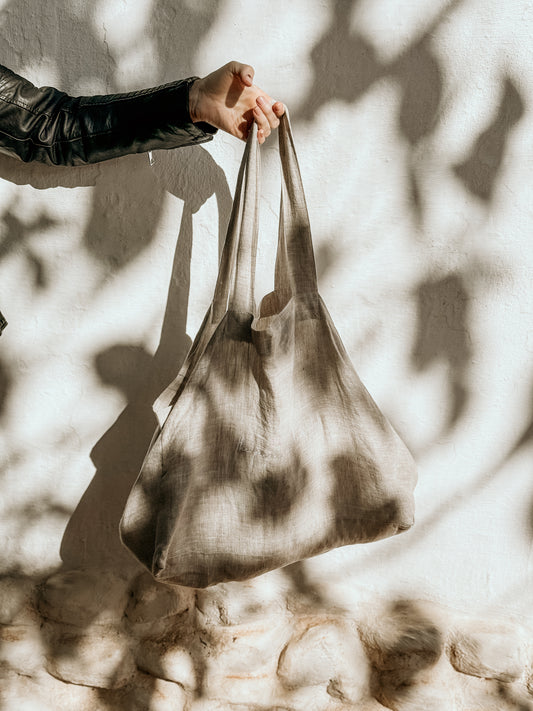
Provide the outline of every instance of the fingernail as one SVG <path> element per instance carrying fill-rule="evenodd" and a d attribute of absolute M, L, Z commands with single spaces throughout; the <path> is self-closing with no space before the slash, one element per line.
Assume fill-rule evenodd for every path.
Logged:
<path fill-rule="evenodd" d="M 261 106 L 262 105 L 266 106 L 266 101 L 264 97 L 263 96 L 259 96 L 257 99 L 257 104 L 258 102 Z"/>

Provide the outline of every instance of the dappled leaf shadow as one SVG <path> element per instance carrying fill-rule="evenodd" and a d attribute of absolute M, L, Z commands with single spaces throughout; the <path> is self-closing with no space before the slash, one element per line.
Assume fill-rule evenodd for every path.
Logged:
<path fill-rule="evenodd" d="M 308 485 L 309 475 L 306 468 L 300 460 L 298 451 L 291 453 L 292 463 L 284 467 L 276 467 L 274 463 L 266 469 L 264 476 L 253 482 L 253 488 L 255 495 L 255 501 L 252 507 L 251 518 L 257 520 L 262 520 L 274 526 L 287 519 L 290 515 L 301 493 Z"/>
<path fill-rule="evenodd" d="M 524 449 L 531 447 L 533 440 L 533 390 L 531 396 L 531 401 L 530 410 L 528 414 L 529 421 L 525 425 L 523 430 L 509 454 L 508 459 L 515 455 L 520 453 Z M 533 498 L 529 508 L 528 523 L 530 534 L 533 537 Z"/>
<path fill-rule="evenodd" d="M 120 270 L 137 257 L 149 244 L 155 235 L 164 205 L 165 192 L 151 170 L 147 156 L 140 156 L 111 161 L 97 177 L 92 194 L 92 209 L 84 230 L 84 242 L 87 250 L 95 260 L 102 263 L 113 272 Z"/>
<path fill-rule="evenodd" d="M 441 278 L 429 279 L 419 285 L 416 293 L 417 309 L 417 337 L 412 350 L 412 358 L 417 370 L 422 371 L 442 361 L 447 367 L 451 406 L 446 427 L 451 427 L 458 421 L 466 406 L 469 392 L 468 383 L 468 370 L 472 354 L 472 348 L 469 333 L 470 307 L 470 298 L 465 279 L 460 273 L 453 273 Z"/>
<path fill-rule="evenodd" d="M 13 380 L 10 369 L 3 359 L 0 358 L 0 419 L 3 417 L 7 402 L 10 392 Z"/>
<path fill-rule="evenodd" d="M 502 701 L 506 703 L 505 708 L 509 708 L 516 709 L 516 711 L 531 711 L 533 708 L 533 702 L 530 703 L 523 698 L 518 698 L 518 696 L 509 684 L 499 681 L 494 681 L 493 684 L 496 688 L 497 694 Z"/>
<path fill-rule="evenodd" d="M 531 445 L 533 441 L 533 388 L 531 394 L 531 399 L 530 410 L 528 414 L 529 420 L 525 426 L 510 454 L 512 456 L 522 449 Z"/>
<path fill-rule="evenodd" d="M 333 4 L 331 23 L 309 54 L 315 78 L 296 115 L 296 119 L 312 120 L 323 106 L 332 101 L 355 102 L 379 80 L 386 77 L 398 81 L 401 93 L 398 127 L 410 148 L 407 163 L 410 197 L 415 219 L 420 222 L 423 216 L 424 192 L 419 175 L 423 156 L 415 149 L 438 128 L 442 106 L 443 90 L 443 71 L 440 60 L 431 47 L 435 33 L 440 24 L 461 4 L 463 0 L 451 0 L 436 16 L 419 39 L 390 61 L 383 61 L 369 41 L 352 29 L 350 19 L 358 0 L 337 0 Z M 492 198 L 497 178 L 502 166 L 511 132 L 525 113 L 525 104 L 514 81 L 508 75 L 504 80 L 500 105 L 492 122 L 480 135 L 464 161 L 454 166 L 455 173 L 469 192 L 487 203 Z"/>
<path fill-rule="evenodd" d="M 323 35 L 310 52 L 310 59 L 314 75 L 314 81 L 302 103 L 302 108 L 295 115 L 295 119 L 311 120 L 324 105 L 336 100 L 340 100 L 349 103 L 356 101 L 373 83 L 383 76 L 384 69 L 373 46 L 360 34 L 352 32 L 350 28 L 353 9 L 360 0 L 335 0 L 332 4 L 332 15 L 330 24 Z"/>
<path fill-rule="evenodd" d="M 433 131 L 437 123 L 442 93 L 442 70 L 436 56 L 430 49 L 430 39 L 439 25 L 463 0 L 452 0 L 434 19 L 418 41 L 414 43 L 389 62 L 380 59 L 375 49 L 362 35 L 351 29 L 351 17 L 359 0 L 335 0 L 332 4 L 332 18 L 329 26 L 310 52 L 310 57 L 314 75 L 314 81 L 301 103 L 301 109 L 294 114 L 297 119 L 312 120 L 323 105 L 336 100 L 353 103 L 372 87 L 377 81 L 385 77 L 395 78 L 402 88 L 402 100 L 398 121 L 400 129 L 411 145 L 415 145 L 424 137 Z"/>
<path fill-rule="evenodd" d="M 419 181 L 417 168 L 421 158 L 414 153 L 419 143 L 432 134 L 439 122 L 443 87 L 442 69 L 438 60 L 430 46 L 431 38 L 426 34 L 420 41 L 412 46 L 394 65 L 393 72 L 402 87 L 402 98 L 398 120 L 399 128 L 411 147 L 411 153 L 408 165 L 408 172 L 410 196 L 415 216 L 419 222 L 422 218 L 423 206 L 423 194 Z"/>
<path fill-rule="evenodd" d="M 91 3 L 74 5 L 68 0 L 49 0 L 45 3 L 33 3 L 30 9 L 19 0 L 9 0 L 2 4 L 0 13 L 3 31 L 0 37 L 0 53 L 6 62 L 9 57 L 11 62 L 21 66 L 41 65 L 45 61 L 52 61 L 58 72 L 62 90 L 74 92 L 79 85 L 90 83 L 96 80 L 100 84 L 103 78 L 108 82 L 112 82 L 116 68 L 94 24 L 94 7 Z M 54 32 L 39 30 L 54 27 Z M 114 90 L 117 84 L 112 84 Z"/>
<path fill-rule="evenodd" d="M 325 241 L 314 248 L 318 283 L 320 284 L 325 279 L 340 260 L 342 256 L 339 252 L 339 246 L 337 245 L 333 246 L 334 237 L 332 237 L 330 242 Z"/>
<path fill-rule="evenodd" d="M 319 608 L 328 606 L 328 602 L 323 592 L 307 573 L 304 561 L 298 561 L 282 568 L 282 572 L 289 579 L 292 589 L 290 594 L 297 596 L 293 605 L 298 610 L 303 604 L 303 607 Z"/>
<path fill-rule="evenodd" d="M 525 106 L 516 86 L 510 77 L 506 77 L 504 84 L 502 97 L 500 105 L 492 122 L 486 130 L 481 133 L 464 162 L 454 166 L 455 173 L 467 190 L 484 201 L 488 201 L 492 198 L 498 174 L 502 165 L 512 129 L 524 114 Z"/>
<path fill-rule="evenodd" d="M 424 671 L 434 666 L 438 661 L 443 651 L 444 641 L 442 634 L 434 621 L 429 618 L 418 602 L 402 599 L 390 603 L 385 611 L 380 615 L 379 626 L 362 629 L 361 637 L 372 664 L 371 692 L 379 702 L 390 708 L 396 708 L 398 704 L 409 701 L 412 693 Z"/>
<path fill-rule="evenodd" d="M 353 456 L 341 455 L 334 458 L 330 463 L 334 483 L 331 495 L 331 507 L 334 512 L 334 522 L 331 529 L 348 543 L 355 539 L 361 542 L 370 541 L 382 536 L 384 532 L 393 531 L 401 514 L 398 500 L 392 498 L 383 500 L 385 495 L 377 496 L 369 482 L 379 482 L 380 474 L 378 468 L 370 461 L 365 461 L 362 452 L 358 452 L 360 471 L 354 465 Z M 364 436 L 362 432 L 361 437 L 362 445 L 360 450 L 364 450 Z M 368 472 L 375 473 L 375 478 L 368 476 Z M 356 520 L 359 524 L 353 525 Z"/>
<path fill-rule="evenodd" d="M 175 71 L 177 65 L 180 69 L 178 76 L 190 76 L 194 60 L 198 59 L 198 52 L 203 40 L 217 20 L 218 15 L 224 8 L 221 0 L 208 0 L 204 2 L 191 2 L 187 0 L 153 0 L 146 28 L 147 34 L 152 38 L 157 54 L 158 67 L 162 73 L 161 81 L 171 81 L 176 78 Z"/>
<path fill-rule="evenodd" d="M 440 63 L 435 54 L 431 49 L 431 39 L 426 33 L 422 40 L 413 45 L 394 63 L 393 72 L 402 87 L 402 97 L 399 116 L 399 126 L 403 135 L 408 141 L 411 146 L 415 146 L 424 138 L 434 131 L 438 123 L 442 97 L 443 86 L 442 69 Z"/>
<path fill-rule="evenodd" d="M 13 207 L 9 207 L 0 217 L 0 221 L 4 227 L 4 233 L 0 245 L 0 259 L 12 254 L 23 254 L 30 272 L 33 277 L 34 286 L 40 290 L 45 289 L 48 285 L 48 279 L 44 262 L 34 251 L 31 244 L 35 236 L 39 236 L 57 225 L 57 221 L 44 212 L 36 216 L 30 221 L 22 221 L 15 212 Z"/>

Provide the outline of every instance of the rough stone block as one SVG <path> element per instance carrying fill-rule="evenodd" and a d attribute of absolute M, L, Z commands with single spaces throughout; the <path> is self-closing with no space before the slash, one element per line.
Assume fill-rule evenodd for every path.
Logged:
<path fill-rule="evenodd" d="M 279 579 L 279 571 L 274 571 L 245 582 L 221 584 L 197 591 L 196 604 L 204 625 L 239 625 L 257 622 L 272 616 L 288 616 L 285 587 Z"/>
<path fill-rule="evenodd" d="M 279 659 L 278 676 L 286 687 L 291 688 L 326 685 L 329 696 L 340 700 L 356 702 L 368 694 L 369 680 L 369 664 L 355 625 L 346 620 L 324 621 L 311 620 L 307 628 L 290 642 L 283 651 Z"/>
<path fill-rule="evenodd" d="M 435 665 L 442 653 L 444 642 L 438 619 L 431 615 L 420 603 L 404 600 L 392 603 L 385 609 L 377 612 L 369 622 L 361 626 L 361 638 L 373 666 L 380 671 L 394 671 L 402 669 L 412 673 Z"/>
<path fill-rule="evenodd" d="M 135 655 L 137 665 L 140 670 L 155 677 L 180 684 L 187 690 L 194 690 L 197 686 L 197 677 L 194 660 L 190 652 L 185 648 L 173 646 L 168 647 L 164 644 L 151 641 L 147 641 L 138 645 Z"/>
<path fill-rule="evenodd" d="M 458 709 L 470 711 L 469 709 L 485 711 L 528 711 L 531 707 L 531 700 L 528 696 L 526 686 L 518 682 L 513 683 L 503 682 L 492 679 L 485 679 L 460 673 L 454 671 L 455 692 L 458 700 L 456 705 Z"/>
<path fill-rule="evenodd" d="M 468 620 L 465 628 L 456 630 L 451 637 L 449 647 L 449 655 L 451 663 L 456 670 L 468 675 L 505 682 L 509 682 L 518 678 L 523 673 L 525 662 L 524 656 L 525 632 L 519 626 L 495 621 L 480 620 L 475 623 Z"/>
<path fill-rule="evenodd" d="M 446 658 L 442 657 L 437 664 L 425 669 L 413 670 L 401 669 L 375 672 L 372 684 L 372 690 L 377 700 L 387 708 L 396 711 L 420 711 L 427 709 L 438 711 L 463 710 L 463 706 L 456 704 L 457 674 L 449 664 Z"/>
<path fill-rule="evenodd" d="M 271 709 L 274 699 L 277 685 L 276 672 L 279 655 L 290 633 L 290 628 L 286 624 L 284 618 L 269 617 L 258 623 L 228 627 L 209 628 L 206 636 L 211 647 L 205 659 L 203 689 L 214 698 L 226 698 L 228 702 L 250 704 L 261 702 Z"/>
<path fill-rule="evenodd" d="M 203 691 L 212 699 L 224 699 L 228 705 L 235 704 L 240 704 L 247 709 L 254 706 L 259 699 L 267 709 L 275 707 L 277 685 L 274 675 L 263 673 L 242 673 L 220 677 L 220 683 L 213 683 L 216 676 L 210 675 Z"/>
<path fill-rule="evenodd" d="M 73 629 L 58 628 L 49 635 L 49 646 L 46 656 L 46 670 L 53 676 L 65 682 L 86 686 L 107 689 L 114 689 L 123 687 L 132 679 L 136 671 L 134 659 L 125 639 L 114 630 L 101 627 L 88 634 L 79 634 Z"/>
<path fill-rule="evenodd" d="M 50 620 L 80 627 L 84 627 L 94 623 L 104 625 L 119 624 L 128 600 L 126 580 L 107 571 L 95 570 L 71 570 L 57 573 L 48 578 L 40 587 L 38 595 L 38 609 L 44 618 Z"/>
<path fill-rule="evenodd" d="M 129 622 L 136 624 L 150 623 L 183 613 L 188 608 L 192 608 L 194 604 L 194 591 L 188 588 L 169 585 L 155 581 L 149 573 L 143 573 L 134 580 L 129 592 L 129 601 L 125 610 L 125 614 Z"/>
<path fill-rule="evenodd" d="M 427 708 L 437 711 L 448 711 L 453 707 L 453 684 L 448 681 L 455 673 L 442 653 L 444 642 L 440 613 L 431 606 L 408 600 L 398 600 L 383 608 L 375 607 L 372 616 L 360 628 L 361 638 L 373 668 L 371 686 L 373 695 L 380 703 L 396 711 L 410 711 Z"/>
<path fill-rule="evenodd" d="M 247 674 L 255 674 L 270 671 L 275 675 L 279 656 L 290 636 L 292 629 L 283 618 L 267 617 L 259 623 L 236 626 L 211 632 L 211 638 L 217 649 L 219 671 L 224 675 Z"/>

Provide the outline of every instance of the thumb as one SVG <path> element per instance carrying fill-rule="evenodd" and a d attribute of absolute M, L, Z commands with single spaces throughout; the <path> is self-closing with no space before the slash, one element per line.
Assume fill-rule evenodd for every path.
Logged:
<path fill-rule="evenodd" d="M 231 70 L 233 74 L 238 75 L 242 82 L 247 86 L 252 86 L 253 82 L 254 74 L 254 69 L 249 65 L 236 62 L 231 62 Z"/>

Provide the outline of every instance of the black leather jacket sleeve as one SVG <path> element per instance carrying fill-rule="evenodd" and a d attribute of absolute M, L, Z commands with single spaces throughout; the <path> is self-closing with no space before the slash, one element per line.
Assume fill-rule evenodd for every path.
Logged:
<path fill-rule="evenodd" d="M 56 165 L 78 165 L 98 162 L 128 154 L 195 144 L 211 140 L 216 128 L 204 123 L 192 123 L 189 111 L 189 88 L 195 77 L 140 91 L 113 95 L 72 97 L 52 87 L 39 88 L 0 64 L 0 150 L 27 162 L 34 161 Z"/>

